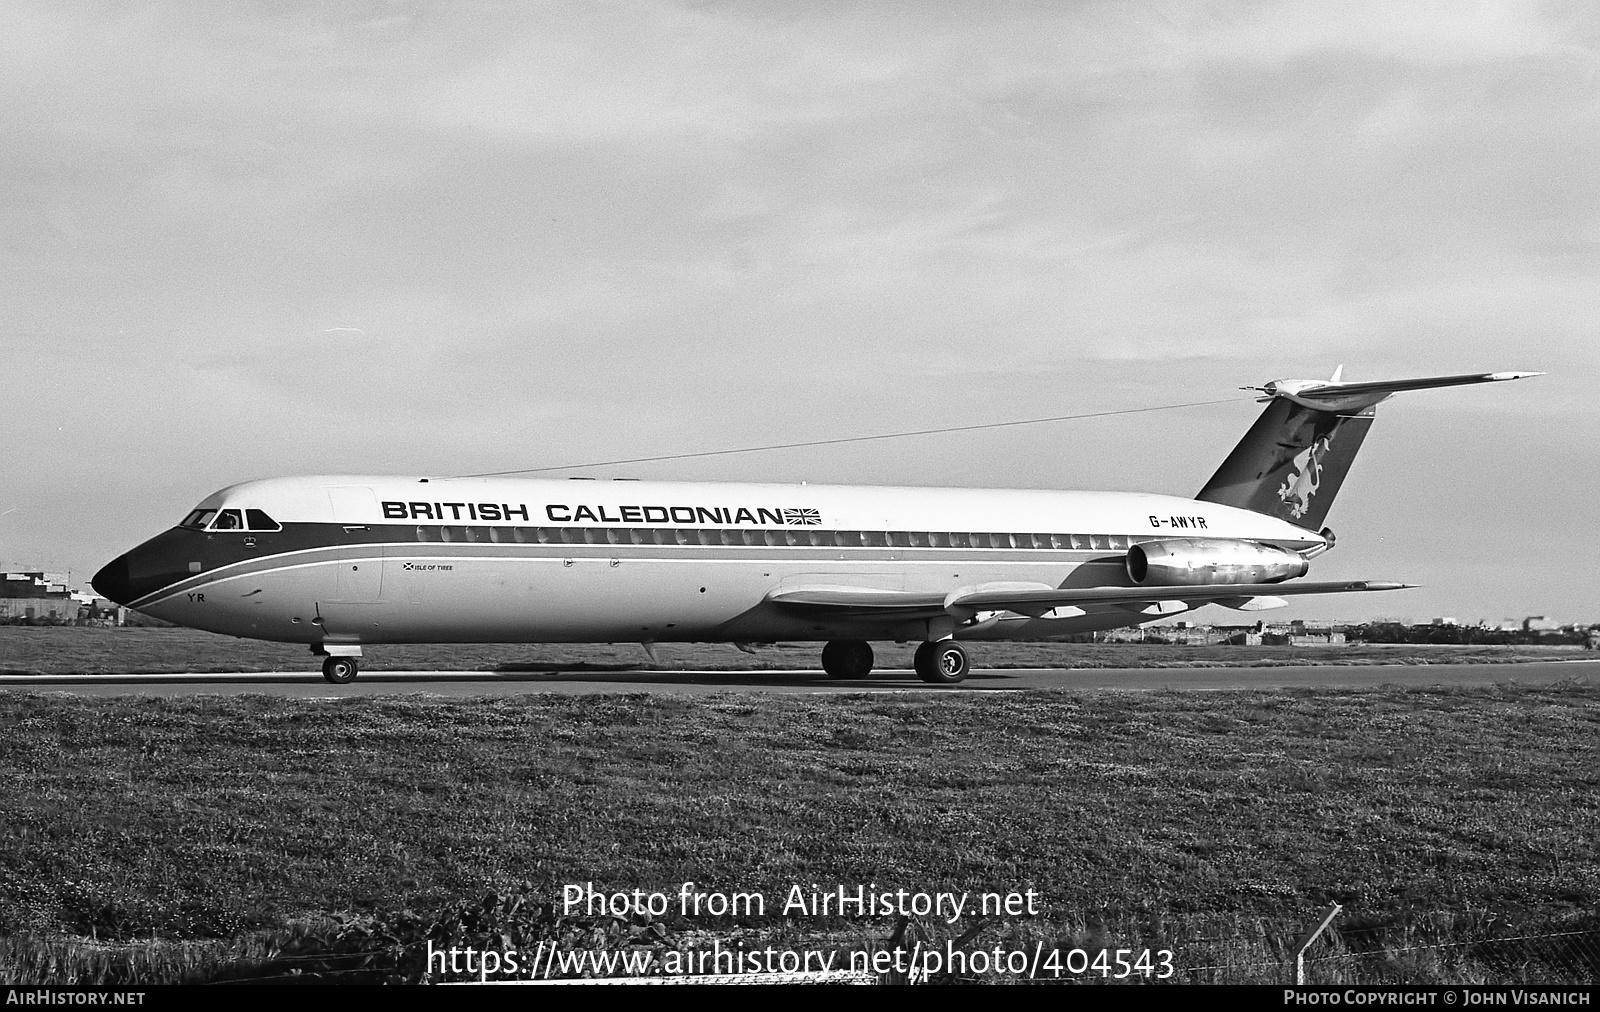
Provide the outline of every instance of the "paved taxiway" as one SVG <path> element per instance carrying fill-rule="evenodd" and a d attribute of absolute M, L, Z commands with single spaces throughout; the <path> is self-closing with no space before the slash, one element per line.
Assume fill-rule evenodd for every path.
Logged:
<path fill-rule="evenodd" d="M 612 669 L 466 672 L 368 671 L 346 686 L 328 684 L 317 672 L 139 675 L 2 676 L 0 690 L 48 691 L 97 696 L 141 695 L 162 696 L 252 693 L 293 697 L 317 697 L 422 693 L 444 696 L 508 696 L 532 693 L 582 694 L 635 693 L 698 695 L 733 692 L 773 693 L 948 692 L 1043 689 L 1149 691 L 1167 689 L 1212 690 L 1299 688 L 1368 688 L 1380 686 L 1480 686 L 1513 682 L 1527 686 L 1544 686 L 1559 682 L 1600 679 L 1599 659 L 1504 664 L 1348 665 L 1217 668 L 978 669 L 960 686 L 925 686 L 908 670 L 885 669 L 859 681 L 834 681 L 817 670 L 728 672 Z"/>

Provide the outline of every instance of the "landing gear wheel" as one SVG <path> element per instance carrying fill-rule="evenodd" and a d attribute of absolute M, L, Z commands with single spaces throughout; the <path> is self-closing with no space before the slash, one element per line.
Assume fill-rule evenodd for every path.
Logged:
<path fill-rule="evenodd" d="M 955 684 L 961 682 L 970 672 L 970 662 L 965 648 L 952 639 L 933 643 L 924 643 L 918 647 L 914 657 L 914 667 L 919 678 L 929 684 Z"/>
<path fill-rule="evenodd" d="M 875 656 L 870 645 L 864 641 L 830 641 L 823 649 L 821 657 L 823 668 L 830 677 L 836 679 L 858 679 L 866 677 L 872 669 Z"/>
<path fill-rule="evenodd" d="M 323 662 L 322 669 L 325 680 L 334 684 L 346 684 L 355 680 L 358 672 L 357 662 L 354 658 L 329 656 Z"/>

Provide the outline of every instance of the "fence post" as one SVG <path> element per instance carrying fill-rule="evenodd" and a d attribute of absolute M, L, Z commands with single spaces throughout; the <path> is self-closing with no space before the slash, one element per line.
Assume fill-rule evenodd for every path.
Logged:
<path fill-rule="evenodd" d="M 1296 985 L 1305 985 L 1304 953 L 1307 949 L 1331 923 L 1342 909 L 1341 905 L 1334 902 L 1326 912 L 1317 926 L 1300 937 L 1295 944 L 1294 952 Z"/>

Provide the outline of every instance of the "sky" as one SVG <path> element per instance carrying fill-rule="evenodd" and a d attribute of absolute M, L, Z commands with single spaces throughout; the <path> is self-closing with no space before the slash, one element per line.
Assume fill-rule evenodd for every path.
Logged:
<path fill-rule="evenodd" d="M 1424 585 L 1403 595 L 1299 602 L 1277 616 L 1600 620 L 1600 408 L 1594 395 L 1600 309 L 1600 11 L 1589 3 L 1081 4 L 606 3 L 76 4 L 17 1 L 0 6 L 0 345 L 7 409 L 0 461 L 0 567 L 68 571 L 80 583 L 112 557 L 175 523 L 208 492 L 248 478 L 307 473 L 460 474 L 1226 399 L 1202 408 L 575 472 L 671 479 L 1198 491 L 1260 410 L 1239 387 L 1282 377 L 1384 378 L 1497 370 L 1545 370 L 1538 380 L 1403 395 L 1385 404 L 1329 518 L 1340 545 L 1313 565 L 1313 577 L 1393 579 Z"/>

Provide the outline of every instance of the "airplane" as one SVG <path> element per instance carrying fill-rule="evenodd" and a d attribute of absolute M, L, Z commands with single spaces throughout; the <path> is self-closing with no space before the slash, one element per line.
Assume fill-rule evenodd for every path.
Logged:
<path fill-rule="evenodd" d="M 916 642 L 916 675 L 930 684 L 957 684 L 969 674 L 968 640 L 1052 638 L 1145 623 L 1214 603 L 1246 613 L 1285 606 L 1287 596 L 1400 590 L 1406 584 L 1374 581 L 1297 582 L 1336 539 L 1323 522 L 1374 417 L 1375 405 L 1397 392 L 1520 379 L 1540 373 L 1502 372 L 1374 382 L 1345 382 L 1340 368 L 1330 380 L 1277 380 L 1255 388 L 1263 412 L 1195 498 L 1132 492 L 662 482 L 633 480 L 341 475 L 270 478 L 233 485 L 206 497 L 177 525 L 108 563 L 91 581 L 98 594 L 178 625 L 249 638 L 308 644 L 330 683 L 351 682 L 365 646 L 398 643 L 539 642 L 729 642 L 824 641 L 822 667 L 834 679 L 865 678 L 876 660 L 869 641 Z"/>

